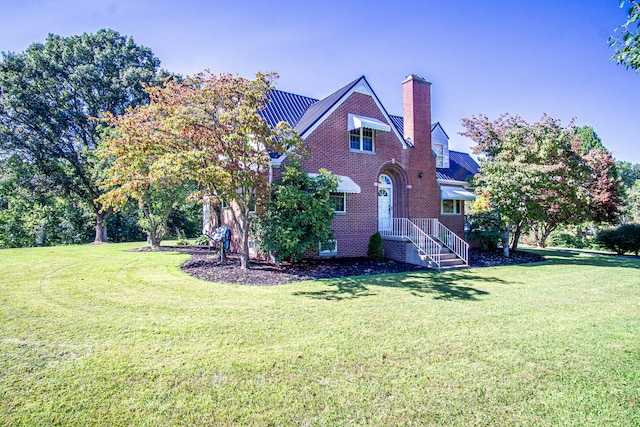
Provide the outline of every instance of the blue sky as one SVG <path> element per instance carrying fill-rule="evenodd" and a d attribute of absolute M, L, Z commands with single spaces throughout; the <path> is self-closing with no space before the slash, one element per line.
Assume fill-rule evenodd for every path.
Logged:
<path fill-rule="evenodd" d="M 506 1 L 453 1 L 405 0 L 401 2 L 332 0 L 260 1 L 230 0 L 223 1 L 49 0 L 2 0 L 0 27 L 0 51 L 22 52 L 31 42 L 44 41 L 48 33 L 67 35 L 112 28 L 151 48 L 166 69 L 183 74 L 192 74 L 207 68 L 214 72 L 233 72 L 250 78 L 256 71 L 277 71 L 281 76 L 276 88 L 321 99 L 364 73 L 389 113 L 402 115 L 401 81 L 409 74 L 419 74 L 432 82 L 433 119 L 440 122 L 449 135 L 451 148 L 468 152 L 471 141 L 459 135 L 461 118 L 485 113 L 492 119 L 505 112 L 520 115 L 530 121 L 539 120 L 544 112 L 567 123 L 574 117 L 579 125 L 592 125 L 616 158 L 640 164 L 640 74 L 609 62 L 612 52 L 607 43 L 608 36 L 625 20 L 625 10 L 618 8 L 618 0 Z"/>

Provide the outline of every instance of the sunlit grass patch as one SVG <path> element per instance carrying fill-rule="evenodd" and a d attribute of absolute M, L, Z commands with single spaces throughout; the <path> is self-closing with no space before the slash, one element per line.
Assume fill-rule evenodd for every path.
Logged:
<path fill-rule="evenodd" d="M 520 266 L 343 278 L 265 287 L 210 283 L 190 278 L 178 268 L 186 254 L 127 252 L 134 244 L 0 250 L 0 425 L 129 425 L 133 424 L 312 425 L 639 425 L 640 414 L 640 261 L 633 259 L 544 250 L 547 262 Z"/>

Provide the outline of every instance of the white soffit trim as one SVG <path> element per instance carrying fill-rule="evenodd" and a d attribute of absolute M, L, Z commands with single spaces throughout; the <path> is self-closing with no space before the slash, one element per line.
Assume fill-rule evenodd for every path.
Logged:
<path fill-rule="evenodd" d="M 456 180 L 438 179 L 437 178 L 437 184 L 442 185 L 461 186 L 465 188 L 469 188 L 470 185 L 469 182 Z"/>
<path fill-rule="evenodd" d="M 385 123 L 379 120 L 371 118 L 352 114 L 348 114 L 348 129 L 351 130 L 362 128 L 366 128 L 386 132 L 391 132 L 391 127 Z"/>
<path fill-rule="evenodd" d="M 336 192 L 345 193 L 357 194 L 361 193 L 361 188 L 353 180 L 346 176 L 338 175 L 339 179 L 338 187 Z M 308 173 L 307 176 L 314 178 L 320 175 L 316 173 Z"/>
<path fill-rule="evenodd" d="M 461 187 L 441 186 L 440 188 L 441 200 L 475 200 L 475 195 Z"/>

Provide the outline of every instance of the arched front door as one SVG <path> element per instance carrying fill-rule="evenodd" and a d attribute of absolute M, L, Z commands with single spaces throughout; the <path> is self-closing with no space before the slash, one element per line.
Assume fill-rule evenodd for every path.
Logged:
<path fill-rule="evenodd" d="M 382 231 L 390 230 L 392 229 L 393 207 L 393 202 L 392 181 L 390 177 L 384 174 L 381 174 L 378 179 L 378 229 Z"/>

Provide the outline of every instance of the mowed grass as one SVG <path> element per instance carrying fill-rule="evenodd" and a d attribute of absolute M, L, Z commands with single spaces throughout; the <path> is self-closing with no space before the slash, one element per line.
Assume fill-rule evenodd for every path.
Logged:
<path fill-rule="evenodd" d="M 273 287 L 254 287 L 203 282 L 185 275 L 179 267 L 186 254 L 128 252 L 135 244 L 0 250 L 0 425 L 404 425 L 597 425 L 640 426 L 640 261 L 636 259 L 546 251 L 547 263 L 508 267 L 403 274 L 305 282 Z"/>

